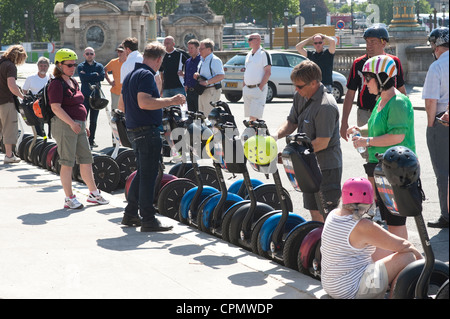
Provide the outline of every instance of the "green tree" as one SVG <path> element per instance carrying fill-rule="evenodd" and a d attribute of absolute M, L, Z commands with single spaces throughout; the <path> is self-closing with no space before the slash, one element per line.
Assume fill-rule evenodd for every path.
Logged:
<path fill-rule="evenodd" d="M 43 42 L 59 40 L 59 27 L 58 22 L 53 13 L 54 7 L 59 0 L 23 0 L 19 1 L 13 0 L 2 0 L 0 3 L 0 43 L 7 44 L 29 41 Z"/>
<path fill-rule="evenodd" d="M 163 16 L 167 16 L 171 14 L 178 6 L 178 0 L 156 0 L 156 9 L 158 13 L 159 13 Z"/>

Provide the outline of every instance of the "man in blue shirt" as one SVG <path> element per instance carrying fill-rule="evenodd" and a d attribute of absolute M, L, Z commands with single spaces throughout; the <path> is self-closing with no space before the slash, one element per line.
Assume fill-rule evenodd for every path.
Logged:
<path fill-rule="evenodd" d="M 186 102 L 185 96 L 181 94 L 168 98 L 161 98 L 155 80 L 156 72 L 160 67 L 166 52 L 164 47 L 159 43 L 151 43 L 146 46 L 143 56 L 143 63 L 136 63 L 133 71 L 126 76 L 123 82 L 122 91 L 119 100 L 118 109 L 125 113 L 127 133 L 136 156 L 137 172 L 130 186 L 128 193 L 128 203 L 125 209 L 122 224 L 130 226 L 141 226 L 141 232 L 158 231 L 169 231 L 173 226 L 163 226 L 155 216 L 156 211 L 153 205 L 156 179 L 158 174 L 162 143 L 158 127 L 162 124 L 162 108 L 172 105 L 180 105 Z M 138 211 L 143 219 L 139 218 Z"/>
<path fill-rule="evenodd" d="M 201 61 L 198 66 L 198 71 L 194 76 L 195 79 L 200 79 L 200 75 L 204 80 L 198 83 L 206 87 L 205 91 L 199 96 L 199 111 L 203 112 L 207 117 L 213 108 L 210 104 L 211 101 L 216 101 L 220 100 L 222 90 L 221 89 L 221 82 L 224 78 L 225 74 L 222 61 L 218 57 L 213 54 L 214 46 L 214 42 L 208 38 L 200 42 L 199 48 L 201 57 Z"/>
<path fill-rule="evenodd" d="M 201 58 L 199 54 L 199 48 L 200 44 L 198 40 L 192 39 L 187 42 L 189 55 L 191 56 L 186 62 L 185 66 L 184 83 L 185 88 L 187 96 L 187 100 L 188 110 L 194 112 L 198 111 L 198 100 L 199 96 L 194 88 L 197 82 L 194 78 L 194 75 L 197 71 L 199 62 Z"/>
<path fill-rule="evenodd" d="M 105 75 L 104 71 L 104 67 L 102 64 L 95 61 L 95 50 L 91 47 L 87 47 L 84 52 L 85 62 L 80 63 L 77 68 L 81 83 L 81 90 L 84 97 L 84 105 L 88 113 L 90 122 L 89 127 L 90 134 L 89 137 L 89 141 L 91 148 L 99 146 L 95 142 L 95 135 L 99 110 L 95 110 L 90 107 L 89 100 L 90 95 L 92 91 L 90 86 L 97 84 L 100 86 L 100 82 L 104 80 Z"/>

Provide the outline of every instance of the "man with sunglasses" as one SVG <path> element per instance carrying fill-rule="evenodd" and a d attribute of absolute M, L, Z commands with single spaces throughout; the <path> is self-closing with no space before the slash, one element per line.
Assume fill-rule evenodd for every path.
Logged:
<path fill-rule="evenodd" d="M 296 48 L 299 53 L 317 64 L 320 68 L 322 72 L 322 82 L 326 87 L 329 93 L 333 92 L 332 91 L 332 82 L 333 84 L 332 76 L 334 57 L 336 49 L 336 44 L 335 39 L 329 36 L 320 33 L 312 36 L 302 41 L 296 45 Z M 311 42 L 314 46 L 314 51 L 304 49 L 305 45 Z M 324 49 L 325 41 L 328 41 L 329 46 L 328 49 Z"/>
<path fill-rule="evenodd" d="M 98 146 L 95 142 L 95 136 L 99 111 L 100 110 L 95 110 L 90 107 L 89 98 L 92 91 L 90 86 L 96 84 L 100 85 L 100 82 L 104 80 L 105 76 L 104 66 L 102 64 L 95 61 L 95 50 L 91 47 L 86 47 L 83 54 L 85 61 L 79 64 L 77 68 L 81 83 L 81 91 L 84 96 L 84 105 L 86 109 L 89 116 L 89 128 L 90 132 L 89 141 L 91 148 L 98 147 Z"/>
<path fill-rule="evenodd" d="M 261 47 L 261 37 L 257 32 L 248 36 L 248 41 L 249 45 L 252 50 L 247 54 L 245 61 L 244 86 L 243 88 L 244 108 L 245 117 L 247 117 L 251 120 L 261 119 L 263 115 L 268 89 L 267 83 L 271 74 L 271 59 L 270 54 Z"/>
<path fill-rule="evenodd" d="M 305 133 L 311 140 L 322 174 L 321 190 L 325 203 L 328 212 L 337 207 L 341 194 L 342 160 L 342 154 L 340 145 L 339 128 L 339 112 L 337 104 L 332 95 L 328 94 L 325 86 L 321 83 L 322 75 L 319 66 L 315 63 L 309 60 L 305 60 L 294 68 L 291 74 L 291 79 L 296 89 L 292 108 L 286 120 L 278 130 L 274 138 L 277 139 L 284 137 L 292 133 L 296 130 L 300 133 Z M 303 193 L 304 208 L 310 210 L 312 220 L 324 222 L 323 216 L 320 213 L 315 199 L 315 195 L 311 193 Z"/>

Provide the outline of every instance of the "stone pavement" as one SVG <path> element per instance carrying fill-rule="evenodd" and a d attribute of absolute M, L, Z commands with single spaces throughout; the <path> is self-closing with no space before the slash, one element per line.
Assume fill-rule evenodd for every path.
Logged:
<path fill-rule="evenodd" d="M 120 226 L 123 209 L 126 204 L 122 189 L 106 195 L 112 202 L 104 206 L 87 205 L 82 211 L 68 211 L 62 208 L 64 195 L 57 175 L 23 162 L 13 165 L 3 165 L 4 154 L 0 154 L 0 208 L 2 219 L 0 226 L 0 298 L 110 298 L 219 299 L 328 298 L 318 281 L 255 255 L 221 240 L 162 216 L 164 222 L 174 226 L 172 231 L 164 233 L 140 233 L 137 229 Z M 425 115 L 420 87 L 408 87 L 408 94 L 416 110 L 415 115 L 416 143 L 422 169 L 422 180 L 427 198 L 423 205 L 425 220 L 429 221 L 438 217 L 437 190 L 425 140 Z M 361 158 L 349 143 L 341 140 L 344 160 L 343 180 L 353 176 L 364 176 Z M 266 106 L 265 115 L 269 128 L 275 129 L 283 122 L 291 106 L 291 99 L 276 99 Z M 448 229 L 441 230 L 429 229 L 432 246 L 438 259 L 448 262 Z M 110 132 L 105 112 L 100 112 L 97 139 L 100 151 L 111 145 Z M 290 192 L 294 205 L 294 211 L 309 221 L 309 213 L 302 210 L 302 193 L 295 192 L 282 171 L 281 176 L 284 187 Z M 411 240 L 422 252 L 420 242 L 412 219 L 408 219 L 408 232 Z M 26 76 L 35 72 L 35 65 L 24 65 L 19 68 L 19 84 L 23 83 Z M 243 122 L 243 102 L 229 104 L 239 124 Z M 88 194 L 85 185 L 73 182 L 75 192 L 84 204 Z M 251 171 L 251 176 L 269 183 L 263 176 Z M 356 112 L 352 111 L 349 124 L 355 123 Z M 104 81 L 104 92 L 109 97 L 109 85 Z M 285 144 L 281 139 L 278 143 L 280 150 Z M 32 132 L 27 126 L 24 131 Z"/>

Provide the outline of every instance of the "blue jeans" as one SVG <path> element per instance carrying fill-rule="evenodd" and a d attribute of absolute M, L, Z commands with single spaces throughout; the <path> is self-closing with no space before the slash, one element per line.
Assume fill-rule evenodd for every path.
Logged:
<path fill-rule="evenodd" d="M 178 94 L 181 94 L 186 96 L 186 93 L 184 87 L 178 87 L 180 88 L 167 89 L 163 89 L 163 96 L 164 98 L 168 97 L 172 97 Z"/>
<path fill-rule="evenodd" d="M 438 192 L 441 214 L 445 220 L 449 221 L 449 216 L 447 206 L 447 193 L 449 173 L 449 128 L 435 121 L 433 127 L 427 127 L 426 135 L 427 139 L 427 143 L 433 168 L 437 181 Z"/>
<path fill-rule="evenodd" d="M 126 131 L 129 138 L 136 156 L 137 172 L 130 186 L 128 193 L 128 203 L 125 209 L 125 214 L 132 216 L 138 216 L 138 210 L 144 223 L 154 220 L 156 211 L 153 205 L 155 185 L 159 169 L 161 154 L 162 143 L 159 131 L 157 127 L 151 127 L 138 132 Z"/>

